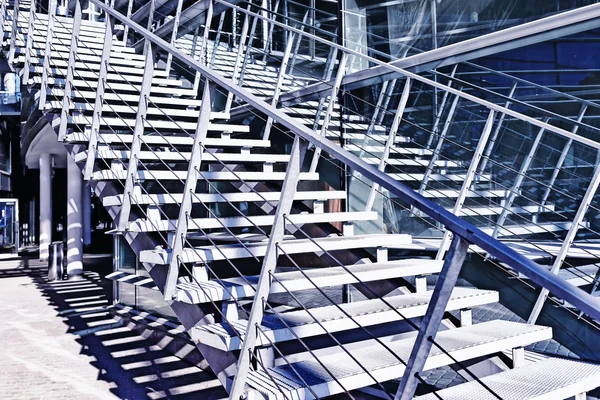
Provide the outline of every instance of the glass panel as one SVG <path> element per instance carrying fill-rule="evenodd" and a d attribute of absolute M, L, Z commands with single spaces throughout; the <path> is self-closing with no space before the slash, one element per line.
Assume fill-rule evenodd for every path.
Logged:
<path fill-rule="evenodd" d="M 16 239 L 14 230 L 15 222 L 15 202 L 0 202 L 0 253 L 15 253 Z"/>

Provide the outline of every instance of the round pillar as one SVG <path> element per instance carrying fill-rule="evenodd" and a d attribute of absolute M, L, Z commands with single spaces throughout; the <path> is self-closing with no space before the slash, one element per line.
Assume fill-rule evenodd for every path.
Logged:
<path fill-rule="evenodd" d="M 67 265 L 67 272 L 70 278 L 80 276 L 83 271 L 83 198 L 82 193 L 83 179 L 81 171 L 71 156 L 67 156 L 67 163 L 67 253 L 66 257 Z"/>
<path fill-rule="evenodd" d="M 39 256 L 41 261 L 47 261 L 49 256 L 49 248 L 52 238 L 52 155 L 48 154 L 42 154 L 39 159 L 40 174 L 39 185 L 39 241 Z"/>

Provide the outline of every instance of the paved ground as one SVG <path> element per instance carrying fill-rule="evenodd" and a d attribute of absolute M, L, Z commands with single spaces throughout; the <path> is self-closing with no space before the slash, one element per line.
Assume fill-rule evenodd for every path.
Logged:
<path fill-rule="evenodd" d="M 218 399 L 227 396 L 213 375 L 170 355 L 127 328 L 103 308 L 111 303 L 109 285 L 96 272 L 87 271 L 84 281 L 49 283 L 45 279 L 47 267 L 37 261 L 19 260 L 1 260 L 0 265 L 0 314 L 4 322 L 0 325 L 0 392 L 3 399 L 146 399 L 173 398 Z M 94 265 L 94 259 L 87 259 L 86 265 Z"/>

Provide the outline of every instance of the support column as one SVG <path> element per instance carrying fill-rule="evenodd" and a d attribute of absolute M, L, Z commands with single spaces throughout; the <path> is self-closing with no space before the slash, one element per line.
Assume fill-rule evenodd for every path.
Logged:
<path fill-rule="evenodd" d="M 49 247 L 52 237 L 52 155 L 48 154 L 42 154 L 39 159 L 40 175 L 39 205 L 40 209 L 39 214 L 39 256 L 41 261 L 47 261 L 49 256 Z"/>
<path fill-rule="evenodd" d="M 72 158 L 68 155 L 67 160 L 67 250 L 66 258 L 67 262 L 67 272 L 70 279 L 83 273 L 83 216 L 82 183 L 83 185 L 82 173 L 80 169 Z"/>
<path fill-rule="evenodd" d="M 83 212 L 83 245 L 87 246 L 91 244 L 92 222 L 91 191 L 90 184 L 84 181 L 83 186 L 82 200 Z"/>

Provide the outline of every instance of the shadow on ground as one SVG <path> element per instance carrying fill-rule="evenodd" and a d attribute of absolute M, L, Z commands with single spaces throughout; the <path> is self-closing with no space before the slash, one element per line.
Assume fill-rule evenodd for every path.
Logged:
<path fill-rule="evenodd" d="M 30 277 L 41 294 L 56 311 L 57 324 L 62 320 L 67 326 L 67 335 L 73 335 L 74 340 L 80 345 L 80 353 L 90 357 L 92 366 L 98 371 L 97 380 L 108 382 L 113 395 L 123 399 L 220 399 L 228 396 L 214 375 L 168 353 L 154 343 L 128 328 L 125 321 L 111 313 L 110 306 L 112 302 L 112 282 L 102 278 L 110 271 L 112 262 L 110 256 L 94 255 L 85 258 L 85 271 L 83 279 L 78 281 L 67 281 L 47 282 L 47 266 L 33 257 L 22 258 L 16 268 L 0 270 L 0 279 L 15 277 Z"/>

